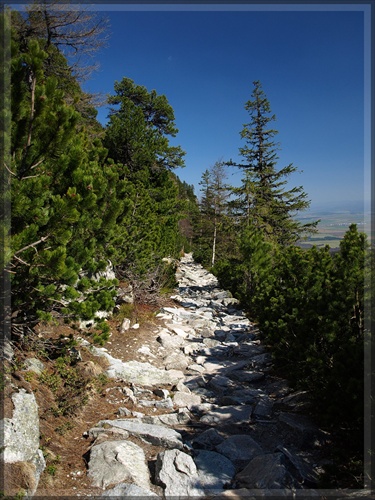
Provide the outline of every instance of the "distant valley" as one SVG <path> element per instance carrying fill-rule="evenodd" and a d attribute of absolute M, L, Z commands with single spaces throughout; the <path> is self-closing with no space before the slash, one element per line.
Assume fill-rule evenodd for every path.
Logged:
<path fill-rule="evenodd" d="M 366 233 L 370 240 L 370 203 L 364 205 L 363 202 L 351 202 L 329 202 L 322 204 L 317 204 L 304 214 L 298 217 L 299 221 L 305 223 L 320 220 L 317 228 L 318 232 L 299 242 L 299 246 L 303 248 L 309 248 L 314 245 L 321 247 L 328 245 L 332 248 L 338 248 L 341 240 L 351 224 L 356 224 L 359 231 Z"/>

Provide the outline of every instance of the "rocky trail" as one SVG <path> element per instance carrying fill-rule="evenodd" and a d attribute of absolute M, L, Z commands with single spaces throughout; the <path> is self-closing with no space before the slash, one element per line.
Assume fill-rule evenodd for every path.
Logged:
<path fill-rule="evenodd" d="M 152 497 L 161 499 L 199 497 L 204 498 L 321 497 L 318 488 L 319 473 L 323 470 L 322 447 L 330 437 L 304 415 L 305 394 L 293 392 L 286 381 L 275 376 L 272 369 L 271 355 L 260 342 L 258 330 L 237 307 L 237 301 L 219 287 L 216 278 L 193 261 L 190 254 L 181 259 L 177 275 L 178 289 L 172 298 L 177 306 L 163 307 L 158 315 L 159 325 L 133 349 L 129 349 L 127 356 L 119 357 L 113 341 L 102 348 L 90 346 L 87 340 L 80 340 L 97 357 L 106 358 L 106 375 L 115 381 L 110 393 L 112 413 L 105 413 L 88 404 L 90 415 L 80 428 L 83 432 L 70 439 L 83 441 L 86 449 L 84 456 L 71 457 L 75 488 L 69 490 L 69 496 L 107 497 Z M 45 496 L 44 486 L 40 484 L 35 496 Z M 74 470 L 84 458 L 87 470 Z"/>

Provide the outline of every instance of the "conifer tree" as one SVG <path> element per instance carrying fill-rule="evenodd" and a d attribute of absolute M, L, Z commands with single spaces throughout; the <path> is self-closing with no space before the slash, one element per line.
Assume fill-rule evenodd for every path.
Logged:
<path fill-rule="evenodd" d="M 157 94 L 155 90 L 148 92 L 145 87 L 137 85 L 129 78 L 123 78 L 121 82 L 114 82 L 116 95 L 109 97 L 109 103 L 120 107 L 111 109 L 106 134 L 105 144 L 109 151 L 109 156 L 116 162 L 124 164 L 133 173 L 144 168 L 150 172 L 162 169 L 173 169 L 184 165 L 183 160 L 184 153 L 180 147 L 170 147 L 168 136 L 175 137 L 178 131 L 174 123 L 174 113 L 165 96 Z"/>
<path fill-rule="evenodd" d="M 240 149 L 240 153 L 246 162 L 235 165 L 243 171 L 242 185 L 234 190 L 237 196 L 236 202 L 237 212 L 244 226 L 251 225 L 264 232 L 266 238 L 285 245 L 295 243 L 304 232 L 313 230 L 317 223 L 303 225 L 293 218 L 298 212 L 307 209 L 309 204 L 302 186 L 286 190 L 287 177 L 298 170 L 291 164 L 277 171 L 277 143 L 273 140 L 278 131 L 271 128 L 271 124 L 275 119 L 275 115 L 272 115 L 270 105 L 259 81 L 255 81 L 251 100 L 246 102 L 245 107 L 251 118 L 250 122 L 244 125 L 241 136 L 245 141 L 245 145 Z"/>

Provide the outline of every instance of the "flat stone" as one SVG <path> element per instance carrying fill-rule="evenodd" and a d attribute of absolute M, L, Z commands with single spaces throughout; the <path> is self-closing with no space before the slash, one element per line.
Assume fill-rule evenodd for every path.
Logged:
<path fill-rule="evenodd" d="M 212 424 L 242 423 L 248 423 L 250 420 L 253 411 L 253 407 L 248 405 L 241 405 L 237 406 L 217 407 L 213 410 L 210 411 L 199 420 L 203 423 Z"/>
<path fill-rule="evenodd" d="M 220 341 L 210 338 L 204 338 L 203 341 L 204 345 L 205 345 L 210 348 L 219 346 L 220 345 Z"/>
<path fill-rule="evenodd" d="M 251 364 L 254 366 L 264 366 L 272 364 L 272 358 L 271 354 L 267 353 L 262 353 L 264 354 L 258 354 L 252 357 L 251 360 Z"/>
<path fill-rule="evenodd" d="M 88 432 L 88 436 L 93 439 L 96 439 L 100 437 L 105 436 L 108 438 L 110 436 L 116 436 L 117 438 L 126 439 L 129 437 L 129 433 L 125 430 L 113 427 L 108 428 L 98 427 L 93 427 L 95 428 L 91 428 Z M 133 412 L 129 412 L 129 417 L 132 413 Z"/>
<path fill-rule="evenodd" d="M 138 436 L 145 441 L 151 444 L 168 448 L 172 448 L 183 449 L 183 442 L 180 433 L 172 429 L 158 425 L 148 424 L 136 422 L 129 419 L 119 419 L 117 420 L 103 420 L 98 423 L 96 427 L 106 427 L 106 426 L 124 429 L 132 435 Z"/>
<path fill-rule="evenodd" d="M 188 366 L 188 370 L 193 372 L 204 373 L 206 371 L 204 367 L 202 365 L 198 364 L 192 364 Z"/>
<path fill-rule="evenodd" d="M 264 379 L 265 375 L 263 372 L 247 371 L 237 370 L 229 373 L 228 376 L 233 379 L 240 382 L 245 382 L 250 383 L 258 381 Z"/>
<path fill-rule="evenodd" d="M 201 397 L 195 394 L 189 394 L 185 392 L 176 392 L 173 397 L 173 405 L 179 408 L 186 407 L 189 409 L 193 406 L 201 404 Z"/>
<path fill-rule="evenodd" d="M 192 441 L 194 448 L 209 450 L 214 450 L 215 447 L 224 441 L 224 438 L 220 435 L 216 429 L 210 428 L 205 431 L 197 436 Z"/>
<path fill-rule="evenodd" d="M 257 492 L 257 496 L 255 496 L 254 491 L 245 488 L 241 488 L 239 489 L 232 489 L 223 491 L 223 492 L 213 496 L 214 499 L 218 498 L 218 500 L 223 499 L 242 500 L 258 500 L 259 496 L 263 496 L 261 492 Z"/>
<path fill-rule="evenodd" d="M 245 434 L 246 435 L 234 435 L 227 438 L 223 442 L 216 446 L 216 451 L 226 456 L 235 463 L 239 461 L 249 461 L 255 457 L 264 453 L 262 449 L 258 443 L 250 436 Z"/>
<path fill-rule="evenodd" d="M 229 389 L 234 387 L 235 385 L 232 380 L 231 380 L 227 377 L 219 375 L 215 375 L 208 383 L 208 387 L 221 394 L 225 391 Z"/>
<path fill-rule="evenodd" d="M 162 370 L 155 367 L 148 363 L 143 363 L 135 361 L 123 362 L 120 360 L 114 360 L 114 361 L 107 370 L 106 373 L 110 378 L 120 378 L 126 382 L 136 384 L 136 385 L 147 386 L 174 385 L 180 380 L 184 378 L 184 374 L 178 370 Z"/>
<path fill-rule="evenodd" d="M 228 458 L 221 454 L 212 451 L 200 450 L 194 458 L 194 461 L 198 470 L 198 479 L 200 484 L 204 489 L 206 493 L 212 493 L 223 490 L 224 487 L 230 483 L 235 474 L 236 470 L 234 465 Z"/>
<path fill-rule="evenodd" d="M 292 487 L 293 482 L 292 478 L 284 465 L 285 459 L 282 453 L 274 453 L 272 454 L 267 454 L 255 457 L 249 463 L 243 470 L 236 475 L 235 480 L 236 486 L 240 488 L 259 489 L 283 489 Z"/>
<path fill-rule="evenodd" d="M 142 422 L 149 424 L 172 427 L 179 425 L 188 423 L 190 421 L 190 417 L 189 413 L 185 410 L 177 413 L 168 413 L 164 415 L 152 416 L 147 415 L 142 418 Z"/>

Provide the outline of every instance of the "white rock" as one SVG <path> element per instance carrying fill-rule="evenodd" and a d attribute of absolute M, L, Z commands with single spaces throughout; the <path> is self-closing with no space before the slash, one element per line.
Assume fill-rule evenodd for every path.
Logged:
<path fill-rule="evenodd" d="M 197 496 L 204 497 L 204 491 L 197 483 L 197 468 L 192 458 L 187 454 L 181 451 L 175 449 L 169 450 L 159 453 L 156 463 L 156 477 L 158 484 L 162 485 L 165 490 L 164 493 L 166 498 L 192 497 Z"/>
<path fill-rule="evenodd" d="M 121 440 L 117 441 L 105 441 L 91 448 L 88 475 L 92 479 L 93 486 L 100 487 L 104 489 L 110 485 L 125 481 L 133 482 L 139 486 L 148 490 L 150 486 L 149 472 L 143 450 L 135 444 L 126 440 Z"/>

